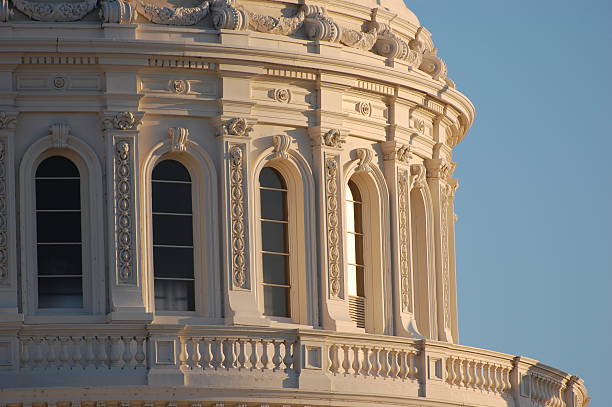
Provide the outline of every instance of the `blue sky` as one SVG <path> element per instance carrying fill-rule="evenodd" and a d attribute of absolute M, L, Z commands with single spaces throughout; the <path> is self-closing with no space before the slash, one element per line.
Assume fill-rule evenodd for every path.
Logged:
<path fill-rule="evenodd" d="M 590 407 L 612 407 L 612 394 L 609 390 L 612 359 L 612 60 L 612 0 L 407 0 L 408 6 L 419 16 L 422 25 L 431 31 L 440 55 L 448 63 L 449 75 L 477 107 L 477 119 L 469 134 L 455 150 L 460 188 L 456 199 L 460 340 L 463 344 L 528 356 L 581 377 L 586 381 L 592 400 Z"/>

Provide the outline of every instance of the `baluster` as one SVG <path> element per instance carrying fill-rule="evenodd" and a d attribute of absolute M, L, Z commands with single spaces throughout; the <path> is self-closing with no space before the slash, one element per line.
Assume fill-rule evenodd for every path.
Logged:
<path fill-rule="evenodd" d="M 454 359 L 451 355 L 447 360 L 446 362 L 447 374 L 446 381 L 452 386 L 454 383 L 455 377 L 453 365 L 454 363 Z"/>
<path fill-rule="evenodd" d="M 95 356 L 93 347 L 93 337 L 89 336 L 85 336 L 84 339 L 85 344 L 84 345 L 85 349 L 84 364 L 84 369 L 88 369 L 92 367 L 95 367 Z"/>
<path fill-rule="evenodd" d="M 503 374 L 503 370 L 504 370 L 502 365 L 498 365 L 497 372 L 498 370 L 498 385 L 497 392 L 499 393 L 503 393 L 504 387 L 505 386 Z"/>
<path fill-rule="evenodd" d="M 108 367 L 107 358 L 108 358 L 107 347 L 107 337 L 97 337 L 98 347 L 97 345 L 96 364 L 96 368 L 101 368 Z"/>
<path fill-rule="evenodd" d="M 227 354 L 227 348 L 226 344 L 227 340 L 226 338 L 221 338 L 219 344 L 220 355 L 221 359 L 220 364 L 220 368 L 223 367 L 229 370 L 227 366 L 228 355 Z"/>
<path fill-rule="evenodd" d="M 466 361 L 466 380 L 465 387 L 468 388 L 472 388 L 473 386 L 474 379 L 473 370 L 473 361 L 467 360 Z"/>
<path fill-rule="evenodd" d="M 336 345 L 334 344 L 333 344 L 329 346 L 328 358 L 329 356 L 329 371 L 332 373 L 337 374 L 338 372 L 338 362 L 337 364 L 338 359 L 337 354 L 338 350 Z"/>
<path fill-rule="evenodd" d="M 213 360 L 213 356 L 211 350 L 211 345 L 212 347 L 211 341 L 207 338 L 202 338 L 202 365 L 203 369 L 208 369 L 213 367 L 212 363 L 211 363 Z"/>
<path fill-rule="evenodd" d="M 280 364 L 281 366 L 282 361 L 280 353 L 280 347 L 281 343 L 277 340 L 273 339 L 272 342 L 274 351 L 272 359 L 273 366 L 273 371 L 276 371 L 280 369 Z"/>
<path fill-rule="evenodd" d="M 503 392 L 505 392 L 509 391 L 511 387 L 510 376 L 510 369 L 508 368 L 504 368 L 503 373 L 503 379 L 504 385 Z"/>
<path fill-rule="evenodd" d="M 60 337 L 60 357 L 59 355 L 60 363 L 60 368 L 68 369 L 70 368 L 70 364 L 69 363 L 70 357 L 68 349 L 68 340 L 70 340 L 66 337 Z"/>
<path fill-rule="evenodd" d="M 227 338 L 226 341 L 226 347 L 227 353 L 226 357 L 225 366 L 228 370 L 236 367 L 236 359 L 237 361 L 236 352 L 236 340 L 231 338 Z"/>
<path fill-rule="evenodd" d="M 380 349 L 375 347 L 373 348 L 372 349 L 373 362 L 372 371 L 372 376 L 377 377 L 379 376 L 381 370 L 380 357 Z"/>
<path fill-rule="evenodd" d="M 137 337 L 135 338 L 136 342 L 136 352 L 135 357 L 136 363 L 135 368 L 140 368 L 145 367 L 144 360 L 145 362 L 146 357 L 143 344 L 145 339 L 144 337 Z"/>
<path fill-rule="evenodd" d="M 262 348 L 261 365 L 262 365 L 261 370 L 268 370 L 269 359 L 268 354 L 268 346 L 269 342 L 265 339 L 261 339 Z"/>
<path fill-rule="evenodd" d="M 252 339 L 248 339 L 251 345 L 251 352 L 249 360 L 251 365 L 251 370 L 259 368 L 258 367 L 258 359 L 259 359 L 257 351 L 257 340 Z"/>
<path fill-rule="evenodd" d="M 366 346 L 362 346 L 363 355 L 362 374 L 365 376 L 369 376 L 371 368 L 370 355 L 370 349 Z"/>
<path fill-rule="evenodd" d="M 350 364 L 349 346 L 345 344 L 341 346 L 343 355 L 343 359 L 342 364 L 343 374 L 346 375 L 350 374 L 351 362 Z"/>
<path fill-rule="evenodd" d="M 32 337 L 34 348 L 32 358 L 33 363 L 33 367 L 36 369 L 42 369 L 42 366 L 44 359 L 42 351 L 42 339 L 39 337 L 34 337 L 33 339 Z"/>
<path fill-rule="evenodd" d="M 414 352 L 410 352 L 408 356 L 409 357 L 410 365 L 409 363 L 410 369 L 410 378 L 413 380 L 417 379 L 418 375 L 417 377 L 419 371 L 416 364 L 416 353 Z"/>
<path fill-rule="evenodd" d="M 245 346 L 245 340 L 243 339 L 238 339 L 239 351 L 237 360 L 238 362 L 238 369 L 241 370 L 245 368 L 246 359 Z"/>
<path fill-rule="evenodd" d="M 57 340 L 54 336 L 49 338 L 45 338 L 46 342 L 48 346 L 46 358 L 47 360 L 47 368 L 51 369 L 52 368 L 59 368 L 57 358 L 56 346 Z"/>
<path fill-rule="evenodd" d="M 20 359 L 21 367 L 22 369 L 29 368 L 30 360 L 30 354 L 29 343 L 31 340 L 31 338 L 23 338 L 21 341 L 21 352 Z"/>
<path fill-rule="evenodd" d="M 187 346 L 187 342 L 186 338 L 182 337 L 179 337 L 180 350 L 179 355 L 179 359 L 180 369 L 184 370 L 189 368 L 188 364 L 189 356 Z"/>
<path fill-rule="evenodd" d="M 211 364 L 215 370 L 219 369 L 221 367 L 222 359 L 223 361 L 221 339 L 219 338 L 213 338 L 211 342 L 211 349 L 212 355 L 213 355 Z"/>
<path fill-rule="evenodd" d="M 400 368 L 398 359 L 399 355 L 397 350 L 391 350 L 391 374 L 393 378 L 398 378 L 399 376 Z"/>
<path fill-rule="evenodd" d="M 110 337 L 110 368 L 117 368 L 121 367 L 122 363 L 120 347 L 120 337 Z"/>
<path fill-rule="evenodd" d="M 293 354 L 294 344 L 292 341 L 288 340 L 284 340 L 284 344 L 285 354 L 283 359 L 283 363 L 285 366 L 285 371 L 287 372 L 291 370 L 293 365 Z"/>
<path fill-rule="evenodd" d="M 479 362 L 478 374 L 478 378 L 477 385 L 478 387 L 481 391 L 485 389 L 485 376 L 486 362 L 481 362 L 480 364 Z"/>
<path fill-rule="evenodd" d="M 490 375 L 491 367 L 491 366 L 488 362 L 485 366 L 484 377 L 484 388 L 488 393 L 491 389 L 492 385 L 491 373 Z"/>
<path fill-rule="evenodd" d="M 132 351 L 131 347 L 132 341 L 133 338 L 128 336 L 124 336 L 122 337 L 123 343 L 123 351 L 122 358 L 124 363 L 122 368 L 127 370 L 130 366 L 132 361 Z"/>
<path fill-rule="evenodd" d="M 360 348 L 356 345 L 353 345 L 351 349 L 353 352 L 353 357 L 352 370 L 354 375 L 357 376 L 360 374 L 361 366 L 360 352 Z"/>
<path fill-rule="evenodd" d="M 385 377 L 389 377 L 390 373 L 389 355 L 389 351 L 388 350 L 383 348 L 381 354 L 382 367 L 382 371 L 381 376 Z"/>
<path fill-rule="evenodd" d="M 78 337 L 74 338 L 71 338 L 73 347 L 71 366 L 73 368 L 83 368 L 82 364 L 83 360 L 82 351 L 82 337 Z"/>
<path fill-rule="evenodd" d="M 532 393 L 532 399 L 538 403 L 539 403 L 539 377 L 532 374 L 531 378 L 531 382 L 532 388 L 531 387 Z"/>

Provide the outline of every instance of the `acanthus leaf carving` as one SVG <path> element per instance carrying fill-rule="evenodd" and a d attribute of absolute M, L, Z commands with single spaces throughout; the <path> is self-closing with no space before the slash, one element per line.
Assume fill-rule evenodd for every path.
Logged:
<path fill-rule="evenodd" d="M 372 26 L 365 32 L 342 27 L 329 16 L 328 16 L 325 8 L 320 6 L 304 5 L 302 9 L 306 15 L 304 23 L 307 37 L 313 40 L 334 42 L 335 43 L 339 42 L 350 47 L 363 50 L 371 50 L 378 37 L 378 27 Z"/>
<path fill-rule="evenodd" d="M 357 160 L 357 165 L 355 172 L 367 172 L 371 170 L 370 164 L 372 163 L 373 158 L 374 154 L 373 154 L 372 150 L 365 148 L 360 148 L 356 150 Z"/>
<path fill-rule="evenodd" d="M 8 249 L 8 232 L 6 192 L 7 192 L 6 177 L 7 170 L 6 163 L 7 148 L 5 140 L 0 140 L 0 285 L 4 285 L 9 283 Z"/>
<path fill-rule="evenodd" d="M 213 0 L 210 6 L 213 24 L 216 29 L 226 29 L 242 31 L 249 27 L 249 16 L 247 12 L 241 8 L 237 8 L 235 0 Z"/>
<path fill-rule="evenodd" d="M 401 306 L 403 312 L 413 312 L 412 293 L 412 288 L 410 272 L 409 249 L 409 231 L 408 233 L 409 218 L 408 204 L 410 197 L 410 188 L 408 171 L 403 171 L 399 174 L 398 187 L 398 202 L 399 234 L 400 275 L 401 285 Z"/>
<path fill-rule="evenodd" d="M 288 159 L 289 153 L 293 139 L 289 136 L 285 134 L 275 135 L 273 138 L 274 154 L 276 158 Z"/>
<path fill-rule="evenodd" d="M 345 140 L 341 133 L 340 129 L 331 129 L 322 136 L 322 145 L 329 147 L 337 148 L 341 148 L 345 141 Z"/>
<path fill-rule="evenodd" d="M 102 1 L 100 4 L 101 7 L 99 12 L 99 16 L 102 21 L 106 23 L 129 24 L 135 20 L 136 14 L 135 7 L 129 2 L 121 0 L 111 0 L 107 1 Z"/>
<path fill-rule="evenodd" d="M 16 115 L 8 114 L 4 111 L 0 111 L 0 129 L 15 129 L 17 121 L 16 119 Z"/>
<path fill-rule="evenodd" d="M 171 151 L 176 152 L 182 152 L 186 151 L 187 147 L 188 139 L 189 135 L 189 131 L 187 128 L 179 127 L 173 127 L 168 129 L 168 135 Z"/>
<path fill-rule="evenodd" d="M 254 129 L 248 125 L 246 118 L 232 118 L 223 123 L 221 127 L 221 131 L 222 135 L 241 136 L 249 136 L 249 133 Z"/>
<path fill-rule="evenodd" d="M 106 130 L 135 130 L 142 122 L 131 112 L 118 112 L 113 117 L 102 119 L 103 128 Z"/>
<path fill-rule="evenodd" d="M 132 168 L 133 164 L 132 155 L 132 148 L 130 140 L 126 139 L 118 139 L 115 144 L 114 171 L 115 169 L 115 224 L 116 242 L 115 246 L 118 277 L 119 282 L 125 284 L 133 283 L 134 277 L 133 228 L 132 203 Z"/>
<path fill-rule="evenodd" d="M 54 148 L 65 148 L 67 144 L 68 138 L 71 132 L 71 128 L 68 124 L 62 123 L 57 123 L 49 126 L 49 136 L 51 137 L 52 143 Z"/>
<path fill-rule="evenodd" d="M 422 164 L 412 164 L 410 167 L 412 179 L 411 186 L 412 184 L 412 188 L 419 189 L 423 188 L 426 183 L 426 167 Z"/>
<path fill-rule="evenodd" d="M 141 1 L 138 2 L 138 10 L 142 15 L 154 23 L 159 24 L 181 26 L 188 26 L 195 25 L 207 15 L 209 11 L 209 0 L 204 0 L 199 6 L 193 7 L 177 7 L 173 8 L 165 7 L 161 7 L 144 3 Z"/>
<path fill-rule="evenodd" d="M 342 283 L 340 263 L 340 241 L 339 226 L 338 203 L 338 163 L 335 156 L 330 155 L 325 160 L 325 183 L 326 207 L 327 244 L 329 283 L 329 290 L 332 298 L 340 298 L 342 290 Z"/>
<path fill-rule="evenodd" d="M 235 144 L 229 149 L 230 171 L 230 194 L 231 216 L 231 250 L 232 280 L 235 288 L 246 288 L 247 281 L 246 268 L 246 242 L 245 235 L 244 204 L 244 150 L 242 146 Z"/>
<path fill-rule="evenodd" d="M 301 28 L 304 22 L 305 16 L 304 10 L 299 9 L 293 17 L 275 17 L 263 15 L 251 12 L 248 12 L 248 24 L 249 28 L 255 31 L 273 34 L 286 35 L 291 35 Z"/>
<path fill-rule="evenodd" d="M 93 10 L 97 4 L 97 0 L 88 0 L 68 2 L 49 2 L 26 0 L 13 0 L 13 3 L 17 9 L 32 19 L 47 22 L 68 22 L 80 20 Z"/>

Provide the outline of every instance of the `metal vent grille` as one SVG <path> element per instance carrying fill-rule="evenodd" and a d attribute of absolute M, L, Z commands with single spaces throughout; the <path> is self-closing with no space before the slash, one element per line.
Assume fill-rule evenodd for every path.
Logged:
<path fill-rule="evenodd" d="M 349 314 L 351 319 L 356 323 L 357 327 L 361 328 L 365 328 L 365 298 L 356 296 L 349 296 Z"/>

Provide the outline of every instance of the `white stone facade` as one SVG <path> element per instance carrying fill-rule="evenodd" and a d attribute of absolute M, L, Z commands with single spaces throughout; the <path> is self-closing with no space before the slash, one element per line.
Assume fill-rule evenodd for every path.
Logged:
<path fill-rule="evenodd" d="M 586 407 L 588 397 L 582 380 L 530 359 L 458 345 L 453 204 L 457 182 L 453 177 L 452 148 L 464 137 L 474 119 L 474 107 L 448 77 L 445 62 L 438 57 L 429 33 L 400 0 L 373 1 L 215 0 L 181 4 L 149 1 L 90 1 L 0 0 L 0 406 L 218 406 L 308 405 L 363 406 L 381 402 L 390 405 L 429 405 Z M 65 157 L 78 169 L 81 271 L 79 308 L 41 307 L 40 234 L 37 167 L 48 157 Z M 192 265 L 193 303 L 183 311 L 156 310 L 154 169 L 163 160 L 178 161 L 189 173 Z M 286 283 L 269 285 L 264 277 L 266 246 L 261 179 L 263 168 L 273 168 L 284 180 L 286 240 Z M 285 316 L 271 316 L 266 307 L 266 285 L 285 289 Z M 347 204 L 349 181 L 358 191 L 362 218 L 357 231 Z M 351 270 L 365 270 L 356 296 Z"/>

